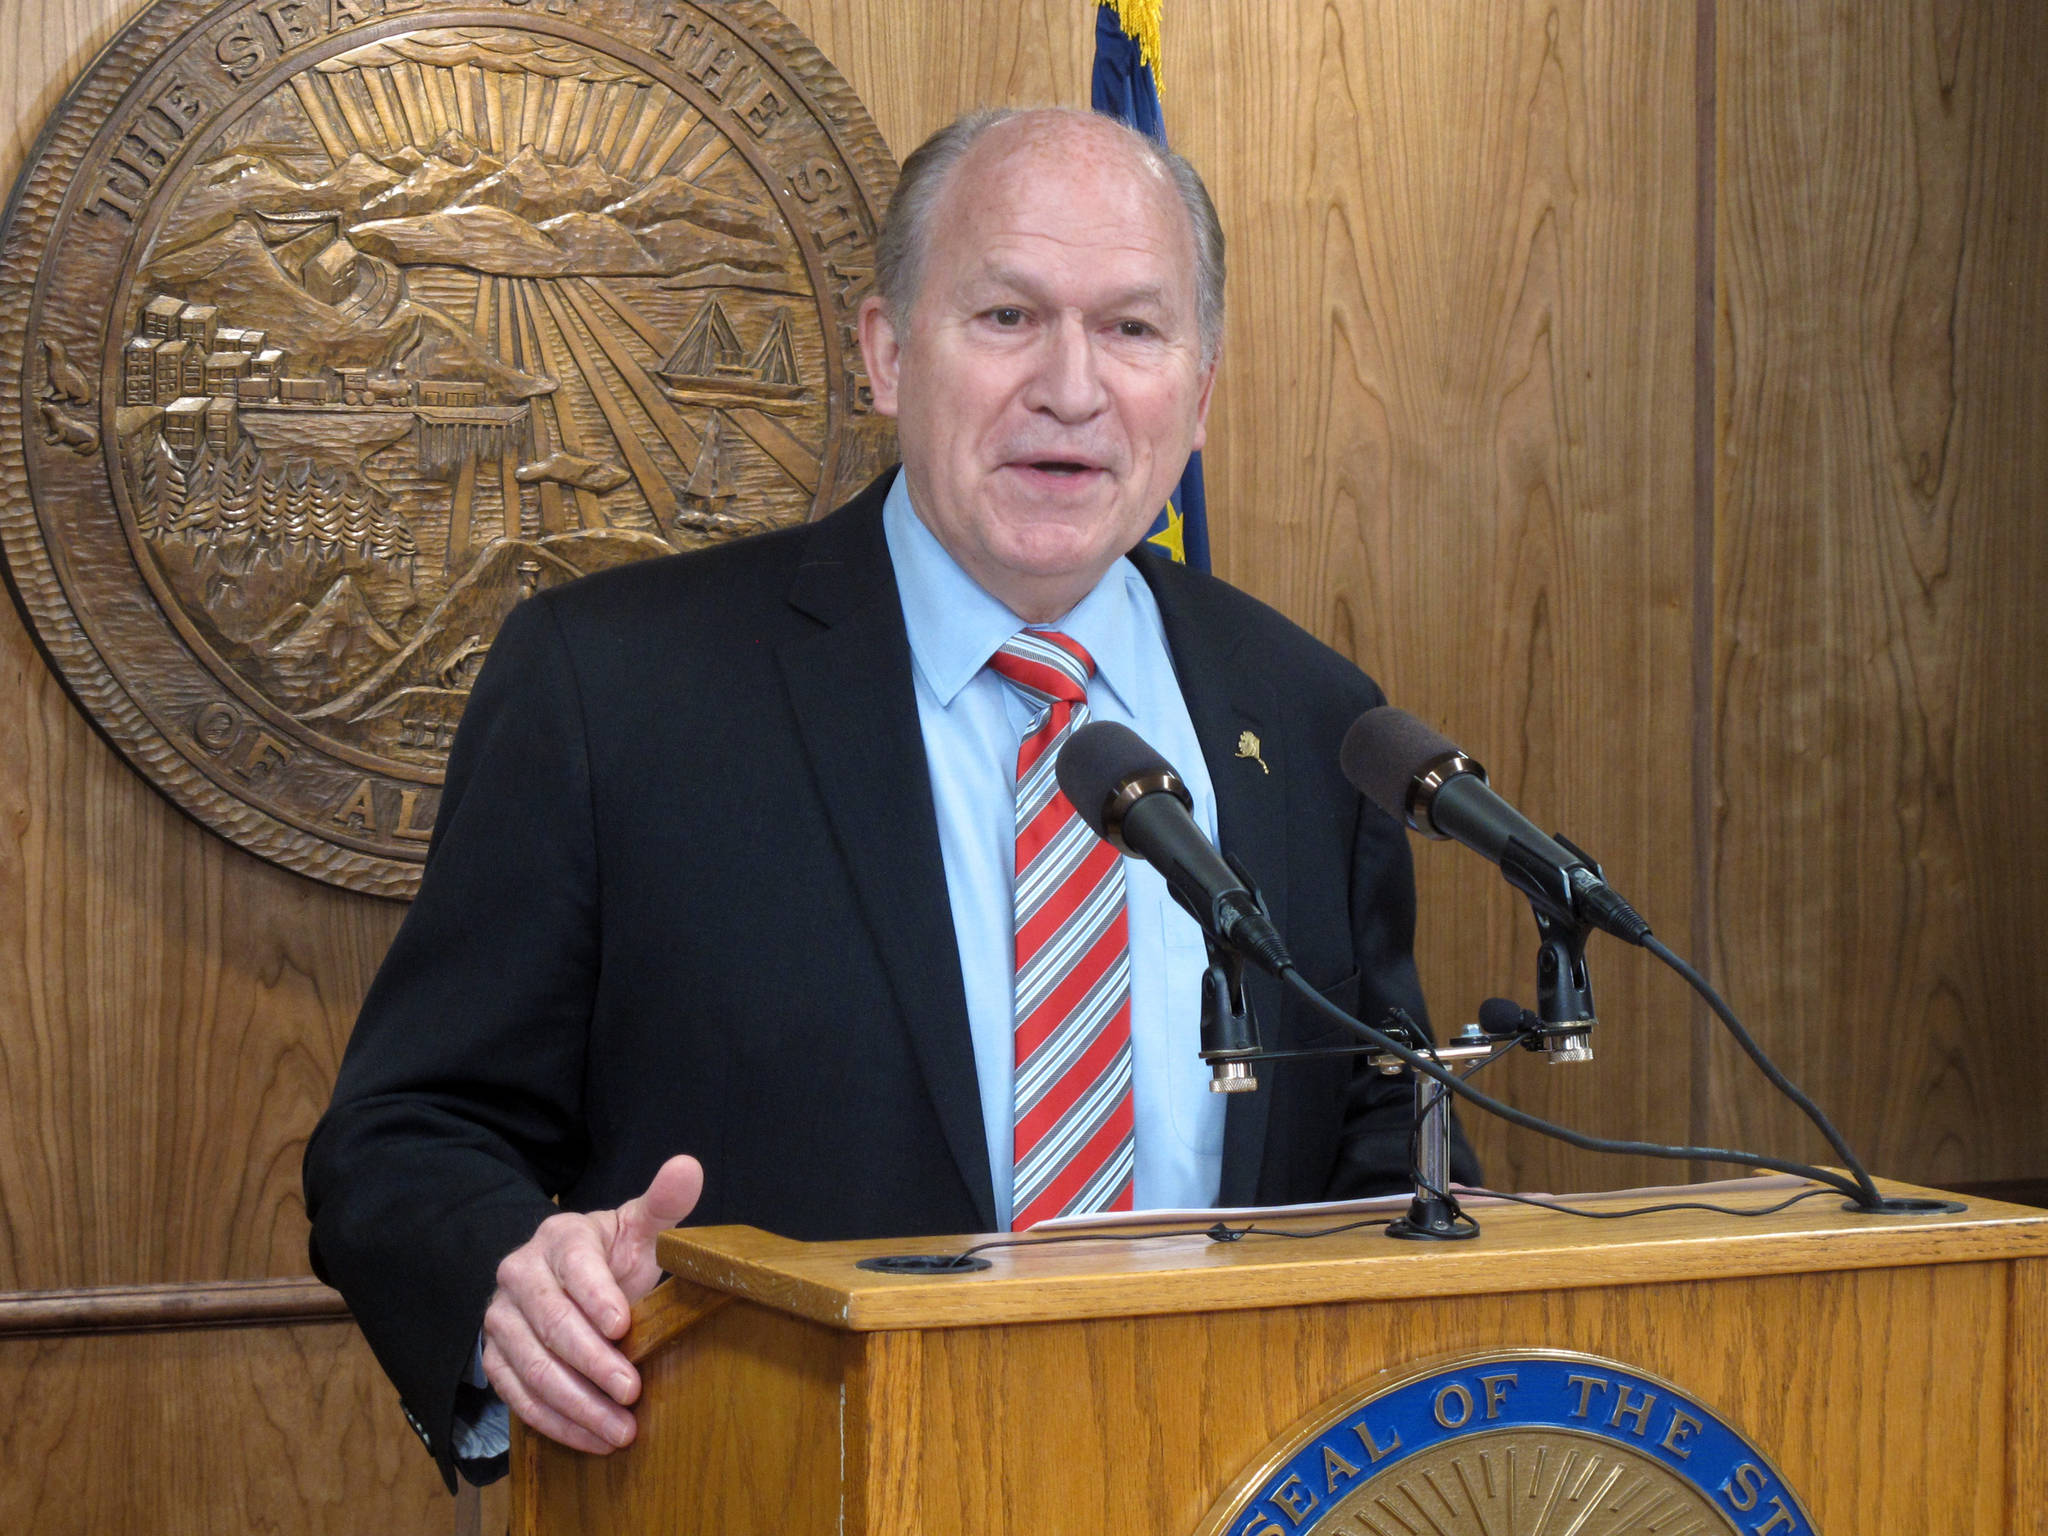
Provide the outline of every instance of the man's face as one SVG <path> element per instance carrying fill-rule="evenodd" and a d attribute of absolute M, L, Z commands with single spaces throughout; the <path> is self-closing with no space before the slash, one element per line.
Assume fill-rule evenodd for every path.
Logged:
<path fill-rule="evenodd" d="M 895 417 L 910 494 L 923 521 L 968 573 L 1021 617 L 1042 623 L 1062 616 L 1150 526 L 1203 436 L 1214 366 L 1200 357 L 1192 231 L 1172 184 L 1099 126 L 1067 119 L 1026 119 L 992 128 L 956 167 L 933 212 L 920 286 L 901 331 L 871 298 L 861 313 L 861 336 L 878 410 Z"/>

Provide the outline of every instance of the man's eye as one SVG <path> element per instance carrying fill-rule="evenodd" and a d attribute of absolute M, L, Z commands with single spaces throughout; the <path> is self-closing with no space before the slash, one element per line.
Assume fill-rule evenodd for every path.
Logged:
<path fill-rule="evenodd" d="M 1020 308 L 1013 306 L 1001 306 L 989 312 L 994 323 L 1003 327 L 1014 327 L 1023 323 L 1024 315 Z"/>
<path fill-rule="evenodd" d="M 1152 326 L 1145 322 L 1137 320 L 1125 320 L 1118 323 L 1117 329 L 1119 334 L 1125 337 L 1139 338 L 1151 336 L 1154 332 Z"/>

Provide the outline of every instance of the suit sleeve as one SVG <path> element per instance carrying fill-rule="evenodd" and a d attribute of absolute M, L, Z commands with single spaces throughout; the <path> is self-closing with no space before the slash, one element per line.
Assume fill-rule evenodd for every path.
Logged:
<path fill-rule="evenodd" d="M 344 1294 L 372 1349 L 398 1388 L 409 1419 L 452 1484 L 451 1421 L 500 1258 L 529 1238 L 584 1160 L 580 1086 L 598 967 L 598 886 L 588 758 L 575 671 L 546 598 L 516 608 L 495 640 L 457 735 L 421 889 L 368 995 L 342 1063 L 332 1103 L 307 1146 L 304 1173 L 314 1270 Z"/>

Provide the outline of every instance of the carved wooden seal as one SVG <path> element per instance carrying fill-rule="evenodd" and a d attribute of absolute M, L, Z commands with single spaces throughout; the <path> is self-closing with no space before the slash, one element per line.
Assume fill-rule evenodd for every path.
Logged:
<path fill-rule="evenodd" d="M 162 0 L 134 21 L 66 95 L 15 189 L 0 241 L 0 537 L 12 587 L 46 654 L 88 716 L 140 772 L 193 817 L 259 856 L 350 889 L 401 897 L 415 889 L 450 741 L 476 672 L 510 606 L 534 591 L 604 567 L 802 520 L 841 501 L 894 456 L 890 423 L 873 414 L 853 332 L 895 166 L 857 98 L 816 50 L 765 0 L 259 0 L 221 5 Z"/>

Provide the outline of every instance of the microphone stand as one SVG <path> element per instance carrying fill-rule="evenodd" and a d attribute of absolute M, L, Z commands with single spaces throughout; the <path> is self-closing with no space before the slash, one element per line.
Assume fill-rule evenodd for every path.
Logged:
<path fill-rule="evenodd" d="M 1415 1188 L 1407 1213 L 1387 1224 L 1388 1237 L 1415 1240 L 1462 1240 L 1478 1236 L 1479 1225 L 1462 1212 L 1449 1194 L 1449 1095 L 1437 1082 L 1416 1072 L 1413 1076 L 1414 1106 Z M 1460 1032 L 1453 1042 L 1430 1052 L 1440 1064 L 1488 1056 L 1499 1046 L 1515 1039 L 1519 1031 L 1496 1039 L 1475 1023 Z M 1382 1075 L 1395 1076 L 1410 1069 L 1390 1052 L 1373 1052 L 1367 1059 Z M 1405 1029 L 1400 1031 L 1403 1043 L 1416 1050 L 1429 1051 L 1427 1044 Z"/>
<path fill-rule="evenodd" d="M 1589 1035 L 1597 1022 L 1584 950 L 1594 926 L 1576 916 L 1568 872 L 1546 864 L 1517 839 L 1510 839 L 1501 866 L 1528 897 L 1539 935 L 1537 1009 L 1533 1017 L 1525 1011 L 1512 1028 L 1491 1030 L 1473 1023 L 1433 1054 L 1440 1063 L 1478 1058 L 1515 1041 L 1544 1054 L 1553 1064 L 1584 1062 L 1594 1058 Z M 1388 1226 L 1388 1236 L 1412 1240 L 1463 1240 L 1477 1235 L 1480 1227 L 1449 1197 L 1449 1093 L 1434 1080 L 1415 1074 L 1415 1189 L 1408 1212 Z M 1378 1052 L 1368 1058 L 1382 1074 L 1397 1075 L 1408 1067 L 1389 1052 Z M 1600 877 L 1599 865 L 1580 849 L 1560 837 L 1561 844 Z M 1404 1031 L 1409 1048 L 1427 1052 L 1428 1046 L 1411 1031 Z"/>

